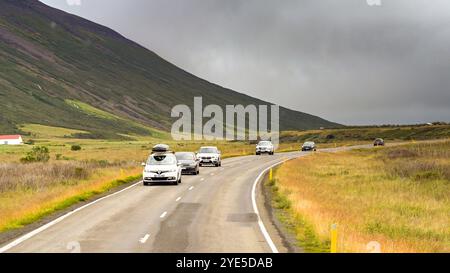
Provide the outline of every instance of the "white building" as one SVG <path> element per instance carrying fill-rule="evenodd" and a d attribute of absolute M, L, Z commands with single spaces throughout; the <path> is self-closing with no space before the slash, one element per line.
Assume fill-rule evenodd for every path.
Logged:
<path fill-rule="evenodd" d="M 0 145 L 19 145 L 23 144 L 23 141 L 21 136 L 19 135 L 0 135 Z"/>

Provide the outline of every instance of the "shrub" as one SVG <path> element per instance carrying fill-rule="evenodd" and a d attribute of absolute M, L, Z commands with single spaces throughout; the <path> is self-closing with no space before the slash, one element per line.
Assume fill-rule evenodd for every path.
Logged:
<path fill-rule="evenodd" d="M 31 139 L 23 143 L 29 145 L 34 145 L 35 144 L 35 140 Z"/>
<path fill-rule="evenodd" d="M 23 163 L 40 162 L 48 162 L 50 158 L 50 155 L 49 150 L 47 147 L 43 146 L 36 146 L 38 147 L 33 147 L 31 151 L 27 152 L 26 156 L 20 159 L 20 161 Z"/>
<path fill-rule="evenodd" d="M 416 157 L 419 155 L 415 152 L 407 149 L 394 149 L 396 150 L 391 150 L 387 152 L 387 156 L 389 159 L 406 158 Z"/>
<path fill-rule="evenodd" d="M 71 148 L 72 151 L 80 151 L 81 150 L 81 146 L 79 145 L 72 145 Z"/>

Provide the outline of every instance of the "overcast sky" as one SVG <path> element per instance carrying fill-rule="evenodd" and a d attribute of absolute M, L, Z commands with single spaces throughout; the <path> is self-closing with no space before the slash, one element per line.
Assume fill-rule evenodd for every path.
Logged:
<path fill-rule="evenodd" d="M 294 109 L 317 115 L 330 120 L 346 124 L 414 123 L 441 120 L 450 122 L 450 0 L 381 0 L 381 6 L 369 6 L 366 1 L 374 2 L 378 0 L 240 0 L 44 0 L 45 3 L 110 27 L 153 51 L 180 67 L 200 77 L 228 88 Z"/>

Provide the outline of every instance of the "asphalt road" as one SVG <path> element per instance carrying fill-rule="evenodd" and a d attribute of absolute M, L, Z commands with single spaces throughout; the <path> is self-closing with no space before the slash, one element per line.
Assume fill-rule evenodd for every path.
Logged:
<path fill-rule="evenodd" d="M 177 186 L 166 185 L 144 186 L 140 183 L 85 207 L 54 223 L 37 231 L 31 236 L 7 243 L 0 250 L 7 252 L 89 252 L 257 252 L 271 252 L 272 250 L 262 232 L 252 204 L 252 189 L 255 180 L 264 169 L 285 159 L 300 156 L 303 152 L 256 156 L 245 156 L 223 160 L 222 167 L 202 167 L 199 175 L 184 175 L 181 184 Z M 18 244 L 12 247 L 11 243 Z"/>
<path fill-rule="evenodd" d="M 146 186 L 138 183 L 114 194 L 98 200 L 48 224 L 32 232 L 0 247 L 0 252 L 99 252 L 258 252 L 288 251 L 283 246 L 281 237 L 271 225 L 270 219 L 266 216 L 259 191 L 255 190 L 255 198 L 252 197 L 253 187 L 258 176 L 267 168 L 282 161 L 309 154 L 304 152 L 293 152 L 270 155 L 237 157 L 223 160 L 222 167 L 202 167 L 199 176 L 185 175 L 181 184 L 177 186 L 166 185 Z M 325 151 L 337 151 L 349 148 L 338 148 Z M 255 213 L 255 204 L 260 214 Z"/>

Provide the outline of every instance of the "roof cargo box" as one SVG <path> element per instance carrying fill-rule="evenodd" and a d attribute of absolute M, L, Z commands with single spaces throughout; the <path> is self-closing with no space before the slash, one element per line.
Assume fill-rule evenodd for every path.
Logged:
<path fill-rule="evenodd" d="M 164 152 L 168 152 L 169 150 L 169 146 L 165 144 L 159 144 L 155 145 L 152 149 L 152 152 L 156 153 L 157 152 L 159 153 Z"/>

